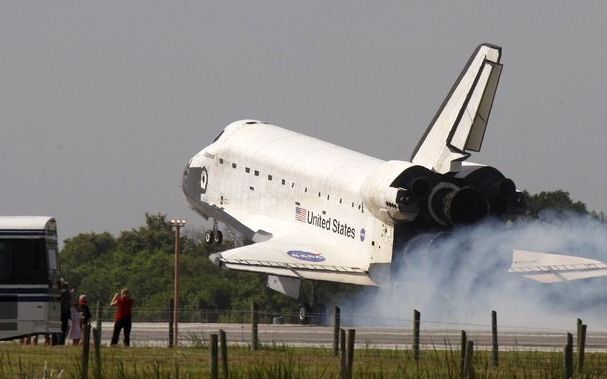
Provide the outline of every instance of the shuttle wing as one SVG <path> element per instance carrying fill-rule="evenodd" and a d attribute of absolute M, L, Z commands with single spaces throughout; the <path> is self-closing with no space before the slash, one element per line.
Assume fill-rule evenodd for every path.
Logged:
<path fill-rule="evenodd" d="M 290 233 L 272 237 L 265 241 L 245 246 L 210 255 L 211 259 L 214 263 L 227 268 L 237 270 L 264 273 L 272 275 L 303 279 L 328 281 L 361 285 L 378 285 L 369 276 L 367 272 L 369 264 L 363 258 L 356 255 L 310 231 L 292 227 Z"/>
<path fill-rule="evenodd" d="M 519 250 L 513 250 L 513 261 L 509 271 L 518 273 L 530 279 L 543 283 L 552 283 L 607 276 L 607 264 L 597 260 L 580 257 Z"/>
<path fill-rule="evenodd" d="M 458 171 L 461 167 L 461 162 L 470 155 L 467 151 L 480 151 L 487 123 L 492 106 L 502 68 L 500 62 L 501 48 L 493 45 L 484 44 L 479 46 L 473 54 L 414 151 L 411 161 L 439 173 Z"/>

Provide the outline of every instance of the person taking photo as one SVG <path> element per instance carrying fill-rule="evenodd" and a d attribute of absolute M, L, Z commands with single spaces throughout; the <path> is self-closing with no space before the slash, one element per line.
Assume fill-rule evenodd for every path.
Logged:
<path fill-rule="evenodd" d="M 124 288 L 119 292 L 121 294 L 115 293 L 110 304 L 111 307 L 116 307 L 115 320 L 113 333 L 111 341 L 111 345 L 117 345 L 120 335 L 121 330 L 124 330 L 124 346 L 130 346 L 130 335 L 132 323 L 132 309 L 134 302 L 130 295 L 128 288 Z"/>

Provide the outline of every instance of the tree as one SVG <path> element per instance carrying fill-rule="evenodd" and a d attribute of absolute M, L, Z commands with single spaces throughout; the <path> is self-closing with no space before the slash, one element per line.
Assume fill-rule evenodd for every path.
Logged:
<path fill-rule="evenodd" d="M 164 214 L 146 214 L 144 226 L 121 232 L 117 238 L 108 233 L 85 233 L 66 240 L 60 258 L 63 275 L 78 292 L 87 294 L 91 302 L 101 301 L 107 305 L 113 294 L 123 287 L 128 287 L 136 301 L 138 318 L 153 320 L 165 314 L 169 299 L 173 297 L 174 269 L 174 233 Z M 250 300 L 254 299 L 264 309 L 269 309 L 268 303 L 281 309 L 287 304 L 293 306 L 293 300 L 281 300 L 279 294 L 270 293 L 265 287 L 265 276 L 220 269 L 212 264 L 208 258 L 209 253 L 217 251 L 218 247 L 206 245 L 196 232 L 187 232 L 182 235 L 182 252 L 180 262 L 180 307 L 187 311 L 195 312 L 205 308 L 217 310 L 248 309 Z M 224 250 L 232 246 L 232 242 L 225 240 L 221 248 Z"/>
<path fill-rule="evenodd" d="M 110 233 L 105 232 L 100 234 L 94 233 L 83 233 L 64 241 L 65 245 L 60 254 L 60 268 L 63 272 L 65 277 L 72 286 L 79 286 L 83 279 L 91 273 L 96 261 L 105 259 L 110 256 L 116 245 L 116 241 Z"/>
<path fill-rule="evenodd" d="M 145 213 L 145 225 L 129 231 L 122 231 L 117 240 L 118 248 L 128 252 L 136 254 L 142 251 L 164 251 L 168 253 L 172 253 L 174 244 L 174 236 L 171 225 L 164 214 L 153 214 Z"/>
<path fill-rule="evenodd" d="M 583 202 L 572 200 L 568 192 L 560 190 L 554 191 L 543 191 L 538 194 L 530 195 L 526 190 L 523 195 L 526 197 L 529 215 L 535 218 L 539 216 L 541 212 L 549 210 L 557 213 L 570 212 L 582 215 L 587 215 L 588 213 L 586 206 Z"/>

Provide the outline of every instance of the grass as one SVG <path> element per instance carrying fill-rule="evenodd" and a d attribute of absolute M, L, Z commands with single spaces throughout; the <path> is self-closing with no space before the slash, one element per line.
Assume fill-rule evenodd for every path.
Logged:
<path fill-rule="evenodd" d="M 264 347 L 260 350 L 253 352 L 244 347 L 232 346 L 228 350 L 230 378 L 340 378 L 340 359 L 332 355 L 332 350 L 323 348 L 296 348 L 284 346 Z M 210 376 L 209 351 L 205 344 L 197 347 L 170 349 L 158 347 L 102 348 L 102 365 L 101 378 L 198 378 Z M 355 351 L 354 366 L 354 378 L 459 378 L 459 352 L 448 348 L 422 351 L 421 360 L 416 364 L 410 351 L 361 348 Z M 0 378 L 81 378 L 80 358 L 81 348 L 68 346 L 53 347 L 43 346 L 26 346 L 10 343 L 0 344 Z M 553 352 L 500 352 L 500 367 L 494 368 L 491 364 L 491 353 L 487 351 L 477 351 L 474 360 L 475 378 L 562 378 L 562 353 Z M 583 373 L 575 374 L 574 378 L 607 378 L 607 353 L 587 354 Z M 94 355 L 91 351 L 89 367 L 89 378 L 96 378 Z"/>

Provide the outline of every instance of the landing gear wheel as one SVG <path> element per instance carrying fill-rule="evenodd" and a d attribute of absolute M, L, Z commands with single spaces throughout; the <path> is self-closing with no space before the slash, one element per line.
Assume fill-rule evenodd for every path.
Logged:
<path fill-rule="evenodd" d="M 214 240 L 214 238 L 213 231 L 209 230 L 208 229 L 205 233 L 205 243 L 208 245 L 212 244 Z"/>
<path fill-rule="evenodd" d="M 214 232 L 214 242 L 216 245 L 220 245 L 222 243 L 223 237 L 222 232 L 218 230 Z"/>
<path fill-rule="evenodd" d="M 308 324 L 310 320 L 310 309 L 309 304 L 305 303 L 300 305 L 298 309 L 298 313 L 297 318 L 298 316 L 298 321 L 302 324 Z"/>

